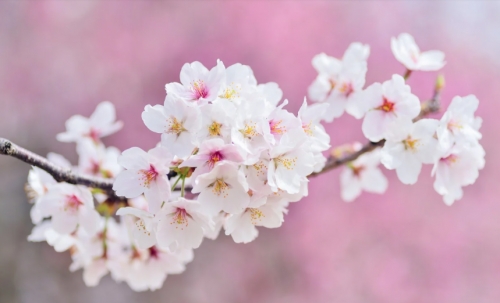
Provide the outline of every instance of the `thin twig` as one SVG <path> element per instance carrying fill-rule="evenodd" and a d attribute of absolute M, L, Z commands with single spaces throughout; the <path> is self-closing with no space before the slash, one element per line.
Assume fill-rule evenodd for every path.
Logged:
<path fill-rule="evenodd" d="M 19 146 L 8 140 L 0 137 L 0 154 L 14 157 L 24 162 L 42 169 L 48 173 L 58 182 L 64 182 L 77 185 L 81 185 L 92 188 L 101 189 L 108 195 L 111 200 L 116 201 L 123 201 L 124 199 L 117 196 L 113 190 L 113 180 L 89 176 L 78 174 L 69 169 L 61 167 L 52 163 L 47 159 L 24 148 Z"/>

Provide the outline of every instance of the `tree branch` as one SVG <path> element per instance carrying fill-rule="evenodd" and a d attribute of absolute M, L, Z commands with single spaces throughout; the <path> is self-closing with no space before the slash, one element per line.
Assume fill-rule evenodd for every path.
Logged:
<path fill-rule="evenodd" d="M 75 173 L 70 169 L 61 167 L 52 163 L 45 158 L 17 145 L 6 139 L 0 137 L 0 154 L 14 157 L 22 161 L 42 169 L 48 173 L 58 182 L 64 182 L 77 185 L 81 185 L 102 190 L 108 195 L 111 200 L 116 201 L 125 201 L 125 199 L 117 196 L 116 195 L 113 190 L 113 180 L 83 175 Z"/>

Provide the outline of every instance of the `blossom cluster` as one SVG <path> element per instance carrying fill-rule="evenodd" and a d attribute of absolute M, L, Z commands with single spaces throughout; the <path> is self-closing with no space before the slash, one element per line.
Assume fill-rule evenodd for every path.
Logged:
<path fill-rule="evenodd" d="M 124 281 L 135 291 L 160 289 L 168 274 L 181 273 L 205 238 L 216 239 L 222 231 L 237 243 L 249 243 L 259 235 L 257 227 L 276 228 L 281 226 L 289 205 L 308 195 L 308 177 L 313 173 L 320 173 L 328 161 L 323 153 L 330 149 L 330 138 L 320 122 L 332 122 L 345 112 L 362 121 L 362 131 L 373 147 L 345 165 L 340 177 L 342 200 L 352 201 L 364 191 L 383 194 L 389 185 L 379 166 L 395 171 L 400 181 L 405 184 L 416 184 L 423 164 L 433 164 L 434 187 L 448 205 L 463 196 L 462 188 L 475 182 L 479 170 L 483 168 L 485 152 L 479 143 L 481 121 L 475 114 L 479 101 L 473 96 L 455 97 L 440 120 L 422 117 L 422 105 L 406 81 L 412 71 L 436 71 L 444 66 L 444 54 L 439 51 L 421 52 L 410 35 L 402 34 L 392 40 L 391 47 L 396 59 L 407 68 L 405 76 L 395 74 L 387 81 L 364 86 L 370 47 L 359 43 L 350 44 L 341 60 L 321 53 L 311 61 L 318 74 L 308 91 L 312 104 L 304 100 L 297 116 L 285 109 L 288 103 L 276 83 L 258 84 L 250 67 L 238 63 L 227 67 L 220 61 L 210 70 L 199 62 L 185 63 L 180 73 L 180 82 L 166 84 L 166 97 L 163 105 L 147 105 L 142 113 L 142 120 L 148 129 L 160 135 L 157 145 L 147 151 L 135 146 L 122 152 L 113 147 L 106 147 L 100 139 L 122 129 L 122 123 L 116 120 L 115 109 L 110 102 L 100 103 L 90 118 L 75 115 L 66 122 L 66 131 L 56 137 L 63 142 L 74 142 L 79 156 L 78 164 L 74 166 L 61 155 L 48 154 L 49 161 L 77 174 L 101 178 L 113 182 L 114 196 L 103 190 L 65 183 L 59 183 L 47 172 L 37 167 L 30 170 L 27 189 L 32 202 L 31 219 L 36 225 L 28 238 L 32 241 L 47 241 L 57 252 L 70 251 L 73 261 L 70 270 L 83 269 L 84 283 L 94 287 L 107 272 L 118 282 Z M 366 148 L 357 142 L 333 149 L 330 156 L 337 160 Z M 440 80 L 435 88 L 438 93 L 444 83 Z"/>
<path fill-rule="evenodd" d="M 144 248 L 134 244 L 128 232 L 135 228 L 136 222 L 129 217 L 118 221 L 111 215 L 115 208 L 105 192 L 78 185 L 59 183 L 47 172 L 36 166 L 29 172 L 27 190 L 32 202 L 31 219 L 36 225 L 28 239 L 36 242 L 45 241 L 52 246 L 57 252 L 70 251 L 73 261 L 70 267 L 71 272 L 82 268 L 84 281 L 89 286 L 95 286 L 104 275 L 110 273 L 114 280 L 126 282 L 133 289 L 138 291 L 159 289 L 168 274 L 175 274 L 183 272 L 186 264 L 193 259 L 193 250 L 179 250 L 174 252 L 155 246 Z M 66 122 L 67 131 L 56 136 L 62 142 L 76 142 L 79 159 L 78 165 L 74 166 L 61 155 L 50 153 L 47 158 L 50 162 L 79 174 L 113 180 L 123 170 L 117 162 L 121 152 L 115 147 L 106 147 L 100 139 L 117 131 L 122 127 L 122 123 L 115 120 L 115 109 L 110 102 L 102 102 L 89 119 L 76 115 Z M 139 208 L 148 208 L 144 196 L 126 201 L 130 205 Z"/>
<path fill-rule="evenodd" d="M 329 122 L 346 112 L 358 119 L 363 119 L 362 130 L 365 137 L 372 142 L 385 141 L 383 148 L 363 155 L 348 165 L 341 175 L 342 198 L 346 201 L 353 201 L 363 190 L 374 193 L 383 193 L 387 188 L 388 182 L 378 167 L 379 162 L 389 170 L 395 170 L 400 181 L 405 184 L 416 184 L 423 164 L 433 164 L 432 174 L 435 178 L 434 188 L 443 198 L 446 204 L 450 205 L 463 196 L 462 187 L 474 183 L 478 176 L 478 171 L 484 167 L 484 159 L 485 153 L 478 141 L 481 137 L 479 130 L 482 120 L 474 115 L 479 103 L 475 96 L 455 97 L 441 119 L 420 119 L 421 103 L 418 97 L 412 93 L 405 79 L 414 71 L 437 71 L 445 65 L 444 54 L 440 51 L 431 51 L 421 52 L 411 35 L 404 33 L 391 40 L 391 48 L 396 59 L 406 67 L 407 71 L 404 77 L 396 74 L 383 83 L 374 83 L 364 89 L 369 46 L 358 43 L 351 44 L 341 60 L 322 54 L 315 56 L 312 63 L 319 74 L 309 88 L 309 95 L 312 100 L 324 104 L 330 104 L 330 110 L 321 118 Z M 345 152 L 354 152 L 362 148 L 358 142 L 354 144 L 334 150 L 334 157 Z M 442 78 L 438 78 L 435 89 L 439 91 L 443 87 Z"/>
<path fill-rule="evenodd" d="M 135 147 L 125 150 L 117 161 L 126 169 L 117 176 L 114 187 L 117 194 L 129 198 L 136 198 L 144 193 L 149 207 L 141 210 L 131 207 L 120 210 L 118 215 L 133 215 L 139 223 L 133 239 L 137 245 L 143 247 L 157 245 L 173 250 L 198 248 L 204 237 L 216 238 L 221 228 L 238 243 L 247 243 L 254 240 L 258 234 L 257 226 L 272 228 L 280 227 L 288 204 L 299 200 L 307 194 L 308 175 L 321 169 L 327 159 L 321 153 L 329 148 L 329 137 L 319 122 L 321 114 L 328 105 L 317 104 L 309 107 L 305 100 L 297 117 L 285 109 L 288 101 L 281 101 L 282 92 L 275 83 L 258 84 L 250 67 L 239 64 L 226 67 L 220 61 L 210 70 L 198 62 L 183 65 L 180 75 L 180 83 L 170 83 L 166 85 L 166 98 L 163 105 L 147 105 L 142 114 L 143 121 L 150 130 L 161 135 L 161 140 L 157 146 L 147 152 Z M 190 199 L 184 198 L 184 188 L 188 185 L 192 186 L 191 193 L 198 195 Z M 173 197 L 171 193 L 179 183 L 181 187 L 181 197 Z M 175 184 L 166 175 L 171 171 L 176 171 Z"/>

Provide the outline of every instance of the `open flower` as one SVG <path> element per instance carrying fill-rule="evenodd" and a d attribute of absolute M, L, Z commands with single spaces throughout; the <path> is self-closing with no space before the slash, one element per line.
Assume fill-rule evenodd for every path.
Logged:
<path fill-rule="evenodd" d="M 198 176 L 192 190 L 193 193 L 200 193 L 198 199 L 203 209 L 207 214 L 212 216 L 216 215 L 222 211 L 229 213 L 239 213 L 245 209 L 249 203 L 250 199 L 248 193 L 248 185 L 244 175 L 234 164 L 227 162 L 218 164 L 208 173 Z"/>
<path fill-rule="evenodd" d="M 315 162 L 313 154 L 303 145 L 307 138 L 302 129 L 296 131 L 288 133 L 282 137 L 279 143 L 271 149 L 269 153 L 270 157 L 270 162 L 268 166 L 268 183 L 274 191 L 281 189 L 291 194 L 298 193 L 301 187 L 301 183 L 307 179 L 306 177 L 313 171 Z"/>
<path fill-rule="evenodd" d="M 443 52 L 435 50 L 423 52 L 421 52 L 414 39 L 410 34 L 402 33 L 396 38 L 391 38 L 391 48 L 393 53 L 397 60 L 405 66 L 408 70 L 435 71 L 441 69 L 445 65 L 444 58 L 445 56 Z"/>
<path fill-rule="evenodd" d="M 132 207 L 124 207 L 126 208 L 121 208 L 117 211 L 116 215 L 123 216 L 132 216 L 135 218 L 124 218 L 124 220 L 128 219 L 132 219 L 132 223 L 128 225 L 131 230 L 131 237 L 134 244 L 140 249 L 146 249 L 156 245 L 156 235 L 157 219 L 155 218 L 155 214 L 150 213 L 146 211 Z"/>
<path fill-rule="evenodd" d="M 99 104 L 93 114 L 88 119 L 80 115 L 76 115 L 70 118 L 66 123 L 66 132 L 57 135 L 57 140 L 64 142 L 79 142 L 86 139 L 91 139 L 94 143 L 99 143 L 101 138 L 115 133 L 123 127 L 123 123 L 120 121 L 116 121 L 115 109 L 112 103 L 106 101 Z"/>
<path fill-rule="evenodd" d="M 358 43 L 352 43 L 345 52 L 342 60 L 331 57 L 323 53 L 314 57 L 312 63 L 314 67 L 318 72 L 318 76 L 308 89 L 308 93 L 311 100 L 319 102 L 326 102 L 331 106 L 323 114 L 324 121 L 332 122 L 334 118 L 340 117 L 343 113 L 346 105 L 357 91 L 361 91 L 365 83 L 365 78 L 367 70 L 367 60 L 370 51 L 369 46 Z"/>
<path fill-rule="evenodd" d="M 213 101 L 217 97 L 224 79 L 225 73 L 225 68 L 221 60 L 217 60 L 217 66 L 209 70 L 204 65 L 199 62 L 187 63 L 181 68 L 180 79 L 181 83 L 170 83 L 165 85 L 167 95 L 176 95 L 186 101 L 195 103 L 192 104 L 203 104 L 209 101 Z"/>
<path fill-rule="evenodd" d="M 144 193 L 145 197 L 149 204 L 149 212 L 156 213 L 160 208 L 162 202 L 168 201 L 171 191 L 170 184 L 167 175 L 170 170 L 170 164 L 172 160 L 171 154 L 164 147 L 157 147 L 146 152 L 139 148 L 133 147 L 123 152 L 118 159 L 119 164 L 126 169 L 119 173 L 113 185 L 113 189 L 115 190 L 117 195 L 129 198 L 135 198 Z"/>
<path fill-rule="evenodd" d="M 437 131 L 437 135 L 441 147 L 445 150 L 451 148 L 455 142 L 462 144 L 462 143 L 473 144 L 482 137 L 481 133 L 478 131 L 481 124 L 481 118 L 473 116 L 477 109 L 479 102 L 477 98 L 473 95 L 464 97 L 455 96 L 440 121 Z"/>
<path fill-rule="evenodd" d="M 382 84 L 378 83 L 373 84 L 357 95 L 348 105 L 347 110 L 350 114 L 359 119 L 364 116 L 362 127 L 363 134 L 372 142 L 377 142 L 385 138 L 396 126 L 395 121 L 411 120 L 418 116 L 421 110 L 419 98 L 412 94 L 409 86 L 406 84 L 402 76 L 394 74 L 391 80 L 386 81 Z"/>
<path fill-rule="evenodd" d="M 52 227 L 57 233 L 64 234 L 69 234 L 75 231 L 77 226 L 81 226 L 87 233 L 92 234 L 97 231 L 100 215 L 95 211 L 92 194 L 88 188 L 81 186 L 77 186 L 65 183 L 59 183 L 52 186 L 46 194 L 40 199 L 40 207 L 43 217 L 51 217 Z"/>
<path fill-rule="evenodd" d="M 176 251 L 180 249 L 189 249 L 198 248 L 201 244 L 205 232 L 209 232 L 213 227 L 213 221 L 203 213 L 201 211 L 201 206 L 198 201 L 188 200 L 181 197 L 173 201 L 165 203 L 158 215 L 158 227 L 156 235 L 159 247 L 170 248 L 171 251 Z"/>
<path fill-rule="evenodd" d="M 244 161 L 237 148 L 234 144 L 225 144 L 222 139 L 211 139 L 202 143 L 197 154 L 191 156 L 182 163 L 179 167 L 195 167 L 196 169 L 193 176 L 195 177 L 201 174 L 206 173 L 213 169 L 216 164 L 225 161 L 232 162 L 238 164 Z"/>
<path fill-rule="evenodd" d="M 163 106 L 159 105 L 153 106 L 147 105 L 142 114 L 142 118 L 144 123 L 151 131 L 162 134 L 161 140 L 163 146 L 167 147 L 173 154 L 181 158 L 190 155 L 195 147 L 196 141 L 195 133 L 199 130 L 200 124 L 200 114 L 198 108 L 189 106 L 182 100 L 175 96 L 167 96 Z"/>
<path fill-rule="evenodd" d="M 115 147 L 106 147 L 102 144 L 94 144 L 90 141 L 83 141 L 77 147 L 79 158 L 78 170 L 85 174 L 106 178 L 113 178 L 122 170 L 117 160 L 121 152 Z"/>
<path fill-rule="evenodd" d="M 386 139 L 382 152 L 382 156 L 381 161 L 384 166 L 389 169 L 396 169 L 397 175 L 400 181 L 405 184 L 413 184 L 417 181 L 423 163 L 430 164 L 434 162 L 437 149 L 437 141 L 434 136 L 439 121 L 434 119 L 423 119 L 413 123 L 410 121 L 399 123 Z"/>
<path fill-rule="evenodd" d="M 268 199 L 264 199 L 260 200 L 253 200 L 248 207 L 242 212 L 238 214 L 233 214 L 227 217 L 224 226 L 226 236 L 227 235 L 231 235 L 233 239 L 236 243 L 248 243 L 252 241 L 257 237 L 258 233 L 256 226 L 263 226 L 267 228 L 277 228 L 281 226 L 283 221 L 283 215 L 286 211 L 285 205 L 282 203 L 282 199 L 266 201 Z"/>
<path fill-rule="evenodd" d="M 378 166 L 380 162 L 380 150 L 376 150 L 369 153 L 364 154 L 357 159 L 347 164 L 340 176 L 341 190 L 341 196 L 344 201 L 349 202 L 357 198 L 363 190 L 368 192 L 381 194 L 385 192 L 389 183 Z M 356 144 L 353 149 L 358 151 L 361 146 L 360 144 Z"/>
<path fill-rule="evenodd" d="M 462 198 L 463 194 L 462 187 L 473 184 L 476 180 L 479 174 L 479 170 L 483 168 L 485 164 L 484 156 L 485 152 L 481 145 L 477 144 L 472 145 L 466 144 L 459 144 L 455 145 L 447 152 L 442 155 L 435 163 L 431 174 L 436 177 L 434 184 L 434 189 L 443 196 L 444 202 L 448 205 L 452 205 L 454 201 Z"/>

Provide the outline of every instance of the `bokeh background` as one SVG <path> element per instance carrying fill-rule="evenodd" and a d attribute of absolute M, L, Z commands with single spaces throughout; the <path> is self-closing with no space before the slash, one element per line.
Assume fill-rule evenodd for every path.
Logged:
<path fill-rule="evenodd" d="M 70 256 L 66 253 L 59 254 L 46 244 L 25 241 L 32 227 L 29 218 L 29 206 L 23 190 L 29 166 L 12 158 L 0 157 L 0 302 L 234 302 L 339 302 L 343 303 L 466 302 L 500 302 L 500 187 L 499 137 L 500 21 L 500 1 L 177 1 L 17 1 L 1 0 L 0 5 L 0 135 L 43 155 L 53 150 L 76 162 L 75 146 L 56 142 L 55 135 L 63 130 L 65 120 L 74 114 L 89 115 L 100 101 L 109 100 L 116 105 L 119 118 L 126 123 L 123 131 L 107 139 L 105 143 L 124 149 L 134 146 L 149 148 L 159 139 L 143 125 L 140 115 L 145 104 L 163 104 L 165 83 L 178 80 L 180 69 L 185 62 L 200 61 L 211 68 L 219 57 L 227 65 L 238 62 L 251 65 L 259 82 L 275 81 L 281 86 L 293 112 L 297 111 L 315 74 L 310 62 L 314 55 L 321 52 L 340 57 L 351 42 L 358 41 L 371 45 L 367 83 L 389 79 L 393 73 L 403 73 L 404 69 L 393 57 L 390 50 L 390 38 L 404 32 L 412 33 L 423 50 L 436 49 L 444 51 L 448 62 L 443 71 L 447 84 L 442 98 L 445 107 L 455 95 L 476 94 L 481 101 L 478 114 L 484 118 L 482 143 L 487 151 L 486 167 L 475 184 L 465 189 L 465 198 L 448 208 L 433 190 L 429 166 L 424 169 L 417 186 L 403 186 L 392 171 L 386 171 L 391 184 L 385 195 L 364 194 L 353 203 L 345 203 L 339 199 L 338 170 L 311 180 L 309 197 L 291 206 L 283 227 L 275 230 L 263 230 L 255 243 L 236 245 L 227 237 L 205 241 L 184 274 L 169 276 L 163 288 L 155 292 L 134 293 L 124 284 L 117 284 L 108 276 L 95 288 L 85 288 L 80 273 L 69 273 Z M 327 127 L 334 145 L 363 139 L 359 121 L 345 115 Z M 436 73 L 414 73 L 409 81 L 414 92 L 422 99 L 430 98 Z"/>

